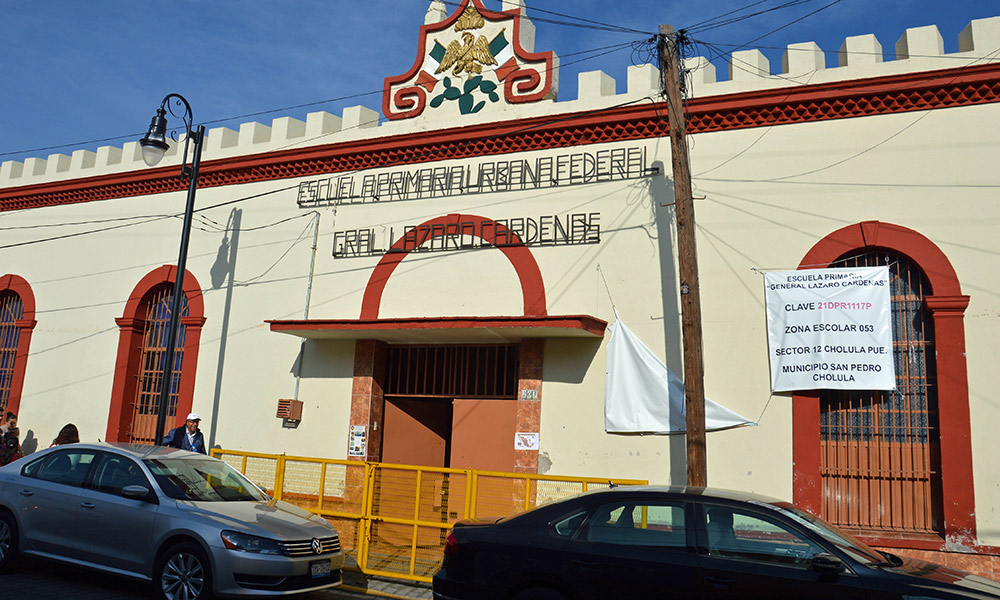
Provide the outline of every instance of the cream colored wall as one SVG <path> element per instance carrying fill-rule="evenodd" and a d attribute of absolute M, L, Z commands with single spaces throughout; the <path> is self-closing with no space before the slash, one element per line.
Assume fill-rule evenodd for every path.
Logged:
<path fill-rule="evenodd" d="M 191 234 L 188 268 L 204 289 L 206 323 L 202 333 L 193 409 L 203 416 L 202 428 L 210 442 L 231 448 L 269 452 L 307 453 L 318 447 L 346 448 L 346 431 L 338 425 L 347 421 L 350 403 L 350 366 L 344 381 L 342 371 L 315 373 L 318 356 L 346 357 L 353 367 L 353 344 L 307 344 L 306 365 L 313 373 L 304 379 L 300 393 L 311 395 L 298 430 L 283 429 L 275 415 L 278 399 L 294 396 L 293 370 L 300 346 L 298 338 L 270 333 L 265 319 L 302 318 L 308 280 L 314 215 L 296 209 L 293 190 L 233 205 L 200 212 L 208 221 L 197 220 Z M 64 422 L 76 422 L 85 441 L 105 438 L 119 332 L 114 319 L 123 315 L 125 302 L 142 277 L 160 265 L 176 263 L 181 220 L 164 219 L 104 233 L 3 250 L 5 269 L 26 278 L 34 292 L 37 311 L 20 410 L 23 431 L 30 430 L 47 445 Z M 183 193 L 89 203 L 46 209 L 2 213 L 2 226 L 7 228 L 173 213 L 183 209 Z M 285 187 L 285 182 L 198 190 L 197 206 L 205 207 Z M 102 227 L 97 224 L 39 229 L 5 230 L 4 245 Z M 217 228 L 226 226 L 239 210 L 241 234 L 228 237 Z M 229 243 L 236 245 L 235 277 L 228 277 Z M 270 226 L 292 216 L 294 220 Z"/>
<path fill-rule="evenodd" d="M 994 132 L 1000 106 L 979 106 L 694 135 L 690 141 L 697 214 L 707 396 L 760 425 L 708 435 L 709 483 L 792 498 L 791 399 L 769 393 L 765 324 L 760 269 L 793 269 L 817 240 L 846 225 L 873 218 L 912 228 L 929 238 L 949 257 L 970 300 L 966 324 L 977 513 L 981 543 L 1000 545 L 1000 481 L 992 424 L 999 421 L 1000 403 L 991 381 L 1000 310 L 993 274 L 998 253 Z M 300 338 L 269 332 L 265 319 L 302 319 L 309 280 L 313 212 L 296 207 L 296 185 L 313 177 L 198 190 L 199 208 L 256 197 L 206 211 L 192 233 L 188 267 L 205 289 L 205 315 L 194 402 L 211 442 L 233 449 L 342 457 L 346 454 L 354 342 L 306 342 L 299 397 L 305 404 L 300 427 L 286 430 L 274 415 L 278 399 L 294 395 Z M 334 231 L 409 224 L 456 212 L 499 218 L 575 212 L 601 212 L 601 244 L 532 249 L 545 281 L 548 314 L 588 314 L 613 322 L 612 303 L 628 326 L 677 373 L 682 371 L 676 274 L 670 177 L 539 190 L 317 209 L 320 227 L 310 318 L 358 318 L 364 289 L 378 258 L 332 258 Z M 104 437 L 118 338 L 115 322 L 135 284 L 153 268 L 176 262 L 180 220 L 168 219 L 87 236 L 0 250 L 0 273 L 15 272 L 32 285 L 38 309 L 21 404 L 21 427 L 45 447 L 65 421 L 76 422 L 85 441 Z M 684 437 L 607 435 L 602 429 L 605 341 L 547 340 L 542 398 L 540 471 L 558 474 L 635 477 L 662 483 L 684 481 Z M 517 315 L 522 309 L 515 273 L 498 251 L 412 254 L 398 267 L 384 293 L 381 316 Z M 739 53 L 740 64 L 756 64 L 762 75 L 734 69 L 728 81 L 716 81 L 713 68 L 696 72 L 695 96 L 976 64 L 1000 44 L 1000 17 L 974 22 L 962 35 L 959 53 L 940 60 L 935 29 L 908 30 L 903 50 L 916 58 L 878 63 L 846 54 L 847 65 L 832 70 L 802 58 L 805 48 L 790 47 L 783 75 L 766 75 L 770 68 L 753 50 Z M 304 146 L 409 133 L 453 125 L 424 120 L 379 124 L 377 112 L 354 106 L 339 116 L 313 112 L 306 121 L 284 118 L 209 132 L 205 160 Z M 23 227 L 180 213 L 185 194 L 176 193 L 0 213 L 3 245 L 102 227 L 99 223 L 32 230 Z M 11 187 L 143 169 L 135 144 L 0 164 L 0 186 Z M 580 99 L 508 108 L 503 119 L 596 109 L 652 96 L 658 84 L 656 69 L 646 65 L 630 69 L 622 95 L 604 73 L 581 74 Z M 228 224 L 238 209 L 241 218 L 233 278 L 226 277 L 225 235 L 212 223 Z M 647 147 L 649 161 L 671 165 L 666 139 L 584 147 Z M 875 46 L 864 36 L 844 41 L 848 50 Z M 176 147 L 165 163 L 180 165 Z M 470 115 L 466 125 L 494 118 Z"/>
<path fill-rule="evenodd" d="M 965 319 L 977 514 L 981 544 L 1000 544 L 1000 488 L 1000 469 L 990 457 L 996 453 L 992 424 L 1000 417 L 1000 398 L 991 382 L 993 348 L 1000 337 L 1000 292 L 992 282 L 1000 249 L 994 205 L 996 188 L 995 141 L 988 125 L 1000 120 L 1000 106 L 990 105 L 693 136 L 692 162 L 696 196 L 707 196 L 696 203 L 705 341 L 706 394 L 752 419 L 766 406 L 758 428 L 733 434 L 741 443 L 723 443 L 723 434 L 709 434 L 710 483 L 748 489 L 763 479 L 766 492 L 785 498 L 791 497 L 791 446 L 790 395 L 779 394 L 769 398 L 766 336 L 762 295 L 762 275 L 750 269 L 793 269 L 818 240 L 844 226 L 866 220 L 889 222 L 916 230 L 937 245 L 955 268 L 964 293 L 971 297 Z M 752 457 L 767 457 L 766 469 L 751 468 Z"/>

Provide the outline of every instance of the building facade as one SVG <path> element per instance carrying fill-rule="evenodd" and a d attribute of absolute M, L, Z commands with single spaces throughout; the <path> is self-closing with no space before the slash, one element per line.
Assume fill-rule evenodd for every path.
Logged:
<path fill-rule="evenodd" d="M 668 124 L 657 65 L 630 66 L 626 83 L 598 71 L 580 74 L 578 99 L 558 102 L 558 56 L 534 48 L 534 28 L 518 2 L 492 13 L 475 0 L 465 0 L 451 13 L 432 1 L 410 70 L 386 77 L 381 114 L 366 107 L 208 131 L 187 268 L 169 422 L 197 410 L 209 444 L 254 451 L 510 471 L 626 477 L 681 484 L 686 472 L 684 435 L 609 434 L 604 427 L 607 326 L 620 319 L 675 373 L 683 373 L 679 288 Z M 1000 411 L 990 380 L 1000 305 L 992 277 L 998 253 L 994 124 L 1000 119 L 1000 18 L 972 21 L 959 38 L 960 52 L 947 55 L 936 27 L 908 29 L 896 44 L 896 60 L 884 62 L 875 36 L 846 37 L 834 69 L 814 43 L 790 45 L 778 70 L 757 50 L 735 52 L 725 80 L 706 59 L 689 60 L 687 123 L 697 217 L 706 395 L 756 424 L 707 434 L 709 484 L 788 498 L 878 544 L 991 574 L 1000 543 L 1000 475 L 991 428 Z M 77 423 L 83 439 L 148 443 L 154 439 L 179 226 L 186 182 L 178 177 L 183 144 L 173 145 L 163 166 L 146 168 L 137 143 L 3 163 L 0 169 L 0 403 L 19 414 L 25 448 L 44 447 L 66 421 Z M 897 389 L 771 391 L 762 272 L 844 266 L 889 266 Z"/>

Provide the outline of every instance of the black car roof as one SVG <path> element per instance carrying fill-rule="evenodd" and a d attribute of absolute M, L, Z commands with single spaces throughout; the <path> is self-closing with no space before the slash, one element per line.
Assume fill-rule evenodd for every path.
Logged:
<path fill-rule="evenodd" d="M 663 493 L 677 494 L 695 497 L 702 499 L 714 499 L 740 501 L 744 502 L 751 501 L 772 504 L 783 503 L 784 501 L 771 497 L 751 492 L 732 490 L 720 488 L 652 485 L 632 485 L 628 486 L 614 486 L 585 492 L 579 496 L 648 493 L 652 494 Z"/>

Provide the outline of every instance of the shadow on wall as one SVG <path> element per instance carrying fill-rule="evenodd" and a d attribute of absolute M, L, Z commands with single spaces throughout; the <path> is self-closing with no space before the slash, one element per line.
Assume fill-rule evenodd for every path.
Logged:
<path fill-rule="evenodd" d="M 319 407 L 315 390 L 306 390 L 303 396 L 299 397 L 298 383 L 302 380 L 353 380 L 356 342 L 352 340 L 313 340 L 303 339 L 298 351 L 289 368 L 289 372 L 296 381 L 296 398 L 303 401 L 303 419 L 310 406 Z M 302 421 L 291 421 L 283 418 L 282 427 L 296 429 Z M 328 393 L 320 392 L 320 397 L 336 401 L 345 399 L 331 397 Z M 346 395 L 346 402 L 350 403 L 350 396 Z"/>
<path fill-rule="evenodd" d="M 289 369 L 290 374 L 306 379 L 353 379 L 354 373 L 355 347 L 355 340 L 306 340 Z"/>
<path fill-rule="evenodd" d="M 38 448 L 38 440 L 35 436 L 33 430 L 29 429 L 26 433 L 24 438 L 21 443 L 22 453 L 26 456 L 35 452 Z"/>
<path fill-rule="evenodd" d="M 602 339 L 573 339 L 551 338 L 545 341 L 544 369 L 543 376 L 544 381 L 549 381 L 578 384 L 582 382 L 596 355 L 601 346 Z"/>
<path fill-rule="evenodd" d="M 232 306 L 234 282 L 242 213 L 242 209 L 234 208 L 230 214 L 227 226 L 227 233 L 232 231 L 232 240 L 225 233 L 221 241 L 216 260 L 210 269 L 212 289 L 220 289 L 226 282 L 226 292 L 221 325 L 219 351 L 217 366 L 209 433 L 206 445 L 210 447 L 215 447 L 222 391 L 222 385 Z"/>
<path fill-rule="evenodd" d="M 679 275 L 675 256 L 677 249 L 673 246 L 676 213 L 673 181 L 666 176 L 666 165 L 660 161 L 656 161 L 652 164 L 662 175 L 649 178 L 649 192 L 654 211 L 657 235 L 659 246 L 661 293 L 665 349 L 665 362 L 670 369 L 676 373 L 683 373 L 683 339 L 680 325 L 679 286 Z M 672 435 L 669 440 L 670 454 L 670 482 L 680 484 L 687 481 L 686 452 L 686 435 Z"/>

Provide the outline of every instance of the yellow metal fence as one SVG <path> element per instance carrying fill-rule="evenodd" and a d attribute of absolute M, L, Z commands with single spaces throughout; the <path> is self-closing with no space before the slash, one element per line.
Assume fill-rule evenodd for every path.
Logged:
<path fill-rule="evenodd" d="M 613 479 L 524 474 L 389 464 L 245 452 L 215 448 L 210 452 L 240 471 L 274 497 L 325 517 L 337 527 L 343 549 L 354 557 L 363 573 L 409 580 L 428 582 L 441 563 L 444 542 L 452 523 L 464 518 L 508 516 L 560 498 L 608 485 L 646 484 L 645 480 Z"/>

